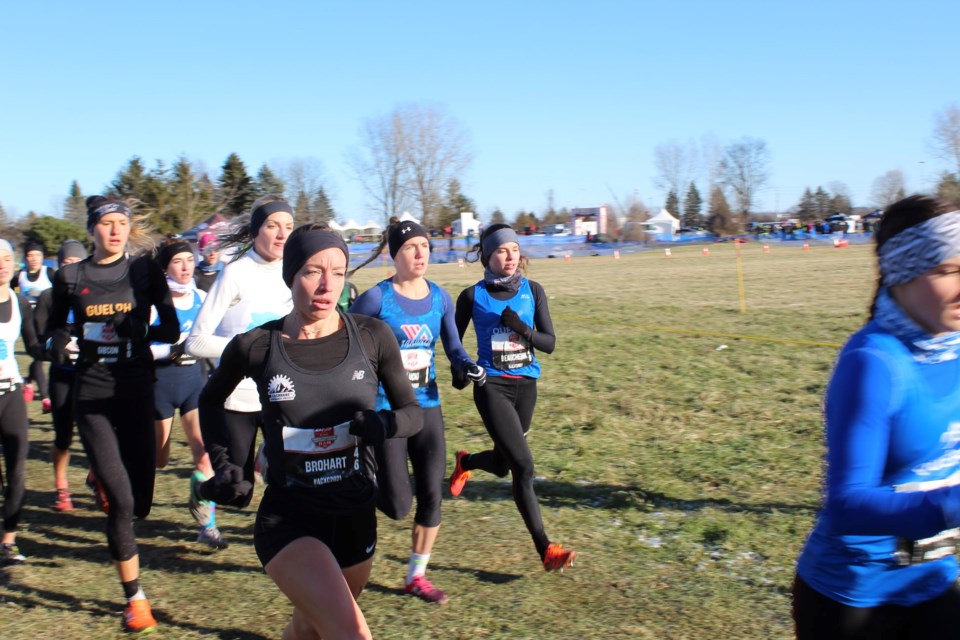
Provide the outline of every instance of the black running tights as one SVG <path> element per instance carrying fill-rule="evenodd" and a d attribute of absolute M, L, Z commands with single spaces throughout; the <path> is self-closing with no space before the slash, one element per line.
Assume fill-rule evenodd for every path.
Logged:
<path fill-rule="evenodd" d="M 25 495 L 25 467 L 28 451 L 28 423 L 26 406 L 20 385 L 0 396 L 0 445 L 2 445 L 4 458 L 3 482 L 4 486 L 4 499 L 2 528 L 4 532 L 15 531 L 19 523 Z"/>
<path fill-rule="evenodd" d="M 507 378 L 490 376 L 482 387 L 474 385 L 474 399 L 482 420 L 494 444 L 494 449 L 474 454 L 465 459 L 465 470 L 480 469 L 501 477 L 511 473 L 514 500 L 532 538 L 538 553 L 542 559 L 549 543 L 543 524 L 539 505 L 534 490 L 534 461 L 526 439 L 530 427 L 537 398 L 537 380 L 530 378 Z"/>

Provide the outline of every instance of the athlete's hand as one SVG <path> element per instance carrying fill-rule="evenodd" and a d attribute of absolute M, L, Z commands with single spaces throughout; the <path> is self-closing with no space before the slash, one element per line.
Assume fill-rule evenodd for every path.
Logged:
<path fill-rule="evenodd" d="M 382 418 L 378 412 L 373 410 L 357 411 L 349 427 L 349 432 L 362 440 L 365 445 L 371 445 L 376 446 L 382 444 L 387 437 L 387 428 Z"/>
<path fill-rule="evenodd" d="M 118 336 L 122 338 L 140 340 L 145 339 L 148 331 L 148 324 L 141 319 L 131 314 L 125 314 L 121 312 L 117 312 L 113 314 L 112 323 Z"/>
<path fill-rule="evenodd" d="M 487 374 L 484 368 L 473 362 L 472 364 L 468 365 L 465 372 L 467 378 L 481 388 L 485 383 L 487 378 Z"/>
<path fill-rule="evenodd" d="M 71 361 L 71 355 L 68 349 L 71 339 L 70 332 L 66 329 L 57 329 L 52 334 L 46 345 L 47 357 L 51 362 L 60 365 L 69 364 Z"/>
<path fill-rule="evenodd" d="M 243 506 L 253 489 L 252 484 L 244 479 L 242 467 L 229 463 L 217 469 L 216 468 L 214 477 L 201 485 L 200 493 L 203 498 L 221 504 L 235 506 Z"/>
<path fill-rule="evenodd" d="M 525 338 L 529 338 L 529 334 L 531 329 L 519 316 L 511 307 L 507 306 L 502 313 L 500 319 L 501 324 L 513 330 Z"/>
<path fill-rule="evenodd" d="M 186 356 L 185 349 L 185 342 L 181 342 L 171 345 L 169 359 L 174 363 L 178 363 Z"/>

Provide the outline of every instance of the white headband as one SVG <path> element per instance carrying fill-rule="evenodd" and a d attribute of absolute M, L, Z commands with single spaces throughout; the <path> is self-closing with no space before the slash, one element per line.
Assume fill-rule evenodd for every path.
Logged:
<path fill-rule="evenodd" d="M 10 242 L 4 239 L 0 239 L 0 251 L 7 251 L 13 254 L 14 250 Z"/>
<path fill-rule="evenodd" d="M 908 228 L 887 240 L 878 251 L 879 266 L 884 286 L 895 286 L 909 281 L 950 258 L 960 255 L 960 209 L 936 216 L 920 224 Z"/>

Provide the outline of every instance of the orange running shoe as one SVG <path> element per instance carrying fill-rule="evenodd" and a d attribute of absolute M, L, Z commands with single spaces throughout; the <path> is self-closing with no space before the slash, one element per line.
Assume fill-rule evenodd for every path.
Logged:
<path fill-rule="evenodd" d="M 414 577 L 412 581 L 405 586 L 405 592 L 420 598 L 428 602 L 441 605 L 447 603 L 449 598 L 444 592 L 432 585 L 428 579 L 423 575 L 419 575 Z"/>
<path fill-rule="evenodd" d="M 136 633 L 149 633 L 156 630 L 157 623 L 152 614 L 151 608 L 147 599 L 143 598 L 130 601 L 125 609 L 123 617 L 123 627 L 125 631 Z"/>
<path fill-rule="evenodd" d="M 469 470 L 462 469 L 462 458 L 470 454 L 466 451 L 462 450 L 456 453 L 456 466 L 454 472 L 450 477 L 449 486 L 451 495 L 455 497 L 460 495 L 467 481 L 471 478 L 472 474 Z"/>
<path fill-rule="evenodd" d="M 565 549 L 559 544 L 549 544 L 543 559 L 543 566 L 546 571 L 560 571 L 571 566 L 576 555 L 574 551 Z"/>
<path fill-rule="evenodd" d="M 92 491 L 98 506 L 102 509 L 104 513 L 109 513 L 109 501 L 101 483 L 96 478 L 92 469 L 87 473 L 86 484 Z"/>

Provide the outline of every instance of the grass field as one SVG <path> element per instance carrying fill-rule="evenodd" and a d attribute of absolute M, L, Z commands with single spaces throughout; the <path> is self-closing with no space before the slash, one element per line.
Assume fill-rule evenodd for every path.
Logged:
<path fill-rule="evenodd" d="M 875 280 L 871 247 L 801 249 L 774 245 L 769 253 L 750 243 L 742 248 L 746 313 L 741 313 L 733 245 L 714 245 L 706 258 L 698 246 L 626 256 L 535 261 L 528 276 L 545 285 L 558 335 L 557 352 L 544 358 L 539 400 L 530 442 L 537 464 L 537 487 L 548 535 L 579 553 L 575 567 L 562 574 L 545 574 L 511 498 L 510 482 L 479 474 L 458 499 L 445 499 L 443 524 L 428 576 L 452 597 L 444 608 L 425 604 L 402 593 L 411 524 L 379 518 L 380 542 L 371 580 L 359 602 L 376 638 L 414 639 L 790 638 L 789 592 L 795 558 L 816 513 L 822 462 L 820 401 L 838 345 L 863 322 Z M 70 473 L 77 509 L 68 515 L 54 512 L 49 448 L 53 427 L 33 403 L 27 501 L 18 542 L 29 563 L 0 570 L 0 638 L 118 638 L 123 596 L 105 547 L 104 520 L 82 485 L 87 461 L 76 443 Z M 189 451 L 178 439 L 169 468 L 159 472 L 154 513 L 137 527 L 145 588 L 161 625 L 157 638 L 278 638 L 289 613 L 289 604 L 259 567 L 251 544 L 255 502 L 248 511 L 224 511 L 219 519 L 232 547 L 216 554 L 198 547 L 186 503 Z M 439 367 L 446 420 L 448 461 L 457 449 L 481 450 L 489 444 L 469 393 L 452 390 L 446 367 Z M 454 295 L 481 276 L 480 266 L 432 265 L 429 276 Z M 361 291 L 388 272 L 380 266 L 356 274 Z"/>

